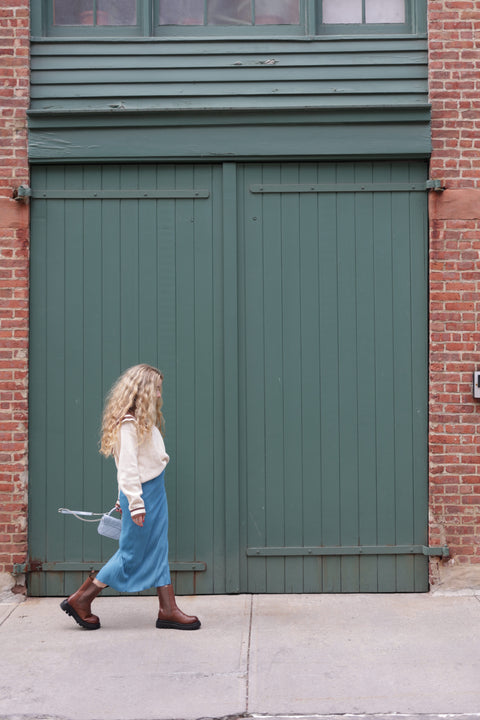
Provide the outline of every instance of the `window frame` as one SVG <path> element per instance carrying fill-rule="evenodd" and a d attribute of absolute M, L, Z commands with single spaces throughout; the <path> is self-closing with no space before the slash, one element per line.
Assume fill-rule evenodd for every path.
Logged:
<path fill-rule="evenodd" d="M 159 6 L 156 0 L 137 0 L 137 24 L 133 26 L 53 26 L 53 0 L 30 0 L 31 16 L 31 35 L 36 39 L 67 39 L 88 41 L 90 39 L 138 39 L 173 40 L 177 39 L 204 40 L 221 38 L 235 40 L 254 40 L 259 38 L 307 40 L 338 37 L 345 38 L 363 38 L 374 37 L 427 35 L 426 12 L 426 0 L 405 0 L 406 12 L 406 22 L 402 24 L 321 24 L 321 0 L 300 0 L 300 23 L 296 25 L 256 25 L 207 26 L 158 25 Z"/>

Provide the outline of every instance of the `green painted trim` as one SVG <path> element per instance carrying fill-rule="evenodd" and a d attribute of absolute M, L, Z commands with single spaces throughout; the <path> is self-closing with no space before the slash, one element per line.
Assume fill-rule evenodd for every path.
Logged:
<path fill-rule="evenodd" d="M 103 109 L 89 110 L 64 110 L 60 111 L 48 110 L 28 110 L 29 130 L 36 130 L 76 128 L 104 128 L 173 127 L 232 126 L 285 125 L 290 126 L 336 124 L 377 124 L 397 122 L 408 123 L 421 123 L 430 121 L 430 107 L 427 103 L 422 105 L 349 107 L 321 108 L 304 108 L 283 109 L 273 112 L 268 110 L 246 109 L 241 111 L 204 109 L 193 113 L 188 110 L 168 110 L 159 112 L 157 108 L 137 110 L 112 109 L 107 111 Z"/>
<path fill-rule="evenodd" d="M 431 150 L 429 119 L 429 107 L 406 106 L 400 109 L 395 107 L 371 108 L 354 111 L 344 108 L 319 111 L 312 109 L 261 113 L 257 111 L 233 112 L 206 111 L 198 113 L 175 111 L 160 113 L 156 111 L 140 112 L 117 111 L 88 113 L 37 111 L 29 112 L 31 162 L 54 162 L 65 160 L 73 162 L 172 159 L 181 161 L 187 158 L 206 159 L 226 159 L 233 156 L 237 159 L 291 157 L 317 158 L 337 156 L 366 157 L 394 157 L 398 156 L 429 157 Z"/>
<path fill-rule="evenodd" d="M 388 105 L 355 107 L 340 105 L 334 107 L 314 108 L 278 108 L 273 111 L 269 108 L 258 110 L 258 108 L 233 109 L 219 108 L 204 108 L 193 111 L 181 108 L 162 110 L 153 107 L 134 110 L 107 110 L 99 108 L 90 111 L 69 109 L 56 112 L 49 110 L 27 110 L 30 129 L 65 128 L 138 127 L 164 127 L 181 125 L 185 127 L 237 125 L 243 126 L 258 125 L 313 125 L 337 123 L 344 124 L 378 124 L 399 122 L 412 123 L 428 121 L 430 117 L 430 105 L 425 103 L 398 106 Z"/>
<path fill-rule="evenodd" d="M 430 126 L 427 121 L 403 123 L 399 121 L 389 123 L 337 124 L 312 124 L 294 125 L 259 123 L 246 126 L 233 124 L 226 125 L 143 127 L 140 133 L 138 127 L 98 127 L 94 133 L 90 127 L 47 130 L 30 130 L 29 149 L 31 162 L 82 162 L 150 160 L 184 159 L 277 158 L 386 157 L 406 156 L 415 157 L 428 157 L 431 152 Z"/>
<path fill-rule="evenodd" d="M 285 47 L 288 52 L 295 51 L 311 53 L 312 47 L 324 51 L 329 48 L 337 49 L 337 45 L 343 45 L 342 50 L 352 48 L 361 49 L 367 44 L 372 44 L 380 50 L 426 49 L 428 37 L 426 31 L 417 35 L 406 34 L 390 36 L 374 35 L 356 37 L 343 35 L 331 36 L 244 38 L 239 37 L 235 39 L 220 37 L 210 39 L 202 38 L 157 38 L 143 37 L 127 38 L 75 38 L 31 37 L 32 55 L 41 54 L 65 54 L 64 45 L 72 55 L 83 54 L 93 46 L 99 53 L 110 54 L 112 45 L 123 46 L 131 53 L 158 53 L 158 45 L 165 44 L 169 47 L 169 52 L 183 54 L 187 51 L 197 55 L 199 48 L 205 48 L 210 53 L 238 52 L 241 48 L 249 52 L 270 53 Z"/>
<path fill-rule="evenodd" d="M 30 30 L 31 36 L 39 36 L 43 39 L 46 39 L 47 32 L 46 23 L 43 22 L 46 17 L 45 4 L 45 0 L 30 0 Z"/>

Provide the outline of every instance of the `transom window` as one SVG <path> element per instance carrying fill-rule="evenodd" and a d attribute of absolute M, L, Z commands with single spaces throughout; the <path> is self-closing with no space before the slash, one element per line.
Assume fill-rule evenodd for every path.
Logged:
<path fill-rule="evenodd" d="M 325 34 L 406 33 L 415 32 L 415 17 L 423 12 L 425 0 L 40 0 L 32 3 L 33 35 L 81 36 L 126 35 L 169 37 L 191 36 L 206 37 L 210 36 L 307 35 L 312 36 Z"/>
<path fill-rule="evenodd" d="M 322 22 L 325 24 L 390 24 L 405 23 L 405 4 L 404 0 L 323 0 L 322 7 Z"/>
<path fill-rule="evenodd" d="M 159 25 L 236 26 L 277 25 L 298 25 L 300 21 L 300 0 L 238 0 L 234 2 L 230 0 L 159 0 Z"/>
<path fill-rule="evenodd" d="M 53 0 L 53 24 L 58 27 L 75 26 L 93 27 L 98 26 L 135 26 L 137 22 L 137 0 Z"/>

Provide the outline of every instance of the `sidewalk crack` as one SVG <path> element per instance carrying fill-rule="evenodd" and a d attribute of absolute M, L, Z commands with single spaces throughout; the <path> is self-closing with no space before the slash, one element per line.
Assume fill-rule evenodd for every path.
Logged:
<path fill-rule="evenodd" d="M 17 609 L 19 606 L 23 604 L 24 600 L 23 600 L 12 603 L 8 603 L 8 605 L 11 605 L 11 609 L 6 611 L 4 616 L 0 621 L 0 627 L 8 620 Z"/>
<path fill-rule="evenodd" d="M 249 629 L 248 635 L 247 654 L 246 681 L 246 704 L 245 706 L 247 715 L 249 712 L 249 705 L 250 699 L 249 695 L 250 689 L 250 671 L 251 649 L 252 626 L 253 616 L 253 609 L 254 595 L 250 595 L 250 606 Z"/>

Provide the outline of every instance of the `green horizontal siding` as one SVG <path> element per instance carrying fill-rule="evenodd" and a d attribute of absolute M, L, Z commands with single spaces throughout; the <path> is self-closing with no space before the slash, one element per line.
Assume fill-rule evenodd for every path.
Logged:
<path fill-rule="evenodd" d="M 197 123 L 197 118 L 189 114 L 191 125 L 173 124 L 180 113 L 175 113 L 162 124 L 162 114 L 158 112 L 158 125 L 114 125 L 117 119 L 122 120 L 120 111 L 105 117 L 111 120 L 111 127 L 99 126 L 83 117 L 84 126 L 49 128 L 50 118 L 45 119 L 48 129 L 42 132 L 42 122 L 36 119 L 37 129 L 30 131 L 30 162 L 91 162 L 123 160 L 132 161 L 156 158 L 160 160 L 170 159 L 187 160 L 193 158 L 279 158 L 386 157 L 428 157 L 431 148 L 428 120 L 401 123 L 402 117 L 396 122 L 386 114 L 384 122 L 336 123 L 334 117 L 327 123 L 319 117 L 316 123 L 277 122 L 272 113 L 256 114 L 256 123 L 244 125 L 237 112 L 237 124 L 223 123 L 220 116 L 215 123 L 210 117 L 210 124 Z M 323 112 L 319 109 L 316 114 L 320 116 Z"/>
<path fill-rule="evenodd" d="M 426 42 L 424 37 L 411 35 L 398 37 L 388 36 L 370 36 L 359 38 L 340 37 L 315 39 L 308 38 L 300 39 L 236 39 L 230 38 L 197 40 L 181 38 L 124 40 L 113 38 L 75 40 L 71 38 L 65 39 L 45 39 L 33 38 L 32 42 L 36 55 L 57 55 L 84 56 L 90 53 L 93 45 L 98 55 L 112 55 L 116 49 L 116 55 L 152 55 L 179 56 L 225 55 L 231 57 L 239 53 L 243 55 L 255 53 L 262 57 L 265 53 L 280 52 L 292 54 L 311 54 L 316 49 L 324 53 L 328 52 L 337 53 L 340 47 L 343 52 L 395 52 L 413 50 L 424 51 Z"/>
<path fill-rule="evenodd" d="M 156 108 L 160 109 L 199 108 L 270 109 L 337 106 L 340 98 L 343 104 L 354 109 L 370 106 L 427 106 L 427 57 L 426 40 L 417 38 L 369 38 L 359 40 L 297 41 L 213 41 L 93 41 L 87 42 L 44 41 L 32 43 L 31 97 L 33 110 L 105 109 L 122 102 L 129 109 Z"/>

